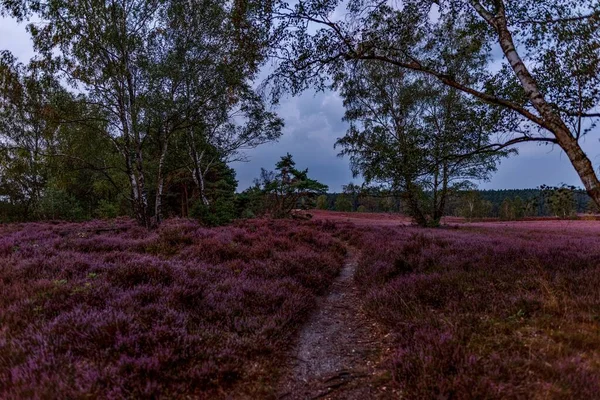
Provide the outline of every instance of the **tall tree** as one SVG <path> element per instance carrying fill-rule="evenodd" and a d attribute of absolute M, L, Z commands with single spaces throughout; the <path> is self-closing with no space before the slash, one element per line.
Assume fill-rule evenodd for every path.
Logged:
<path fill-rule="evenodd" d="M 58 129 L 56 114 L 56 102 L 64 92 L 54 79 L 41 73 L 34 65 L 27 67 L 19 63 L 8 52 L 1 52 L 0 57 L 0 194 L 8 197 L 11 203 L 22 205 L 23 218 L 29 218 L 37 203 L 42 196 L 48 177 L 49 169 L 47 156 Z"/>
<path fill-rule="evenodd" d="M 579 143 L 593 128 L 600 114 L 598 110 L 600 99 L 600 2 L 595 0 L 406 0 L 399 2 L 352 0 L 346 3 L 347 17 L 335 19 L 334 14 L 340 15 L 341 0 L 301 0 L 293 6 L 281 3 L 275 16 L 287 32 L 274 55 L 282 60 L 274 76 L 277 88 L 299 91 L 312 84 L 320 87 L 335 86 L 341 73 L 349 62 L 371 60 L 419 73 L 489 104 L 489 110 L 505 119 L 505 135 L 496 143 L 487 144 L 478 151 L 500 149 L 526 142 L 556 144 L 566 153 L 591 198 L 600 205 L 600 182 L 590 159 Z M 485 61 L 489 66 L 494 60 L 503 62 L 499 72 L 483 74 L 474 82 L 464 81 L 450 69 L 458 54 L 471 59 Z M 458 48 L 447 44 L 461 37 L 464 45 Z M 494 56 L 496 49 L 504 55 L 501 60 Z"/>
<path fill-rule="evenodd" d="M 423 79 L 397 67 L 375 62 L 363 62 L 355 64 L 350 72 L 346 74 L 341 91 L 346 109 L 345 119 L 351 123 L 346 135 L 336 143 L 343 148 L 341 154 L 350 156 L 351 166 L 355 175 L 362 174 L 368 184 L 374 182 L 387 185 L 394 190 L 402 193 L 409 211 L 419 225 L 438 225 L 444 213 L 449 195 L 455 190 L 464 188 L 470 179 L 485 179 L 495 168 L 497 155 L 474 152 L 479 147 L 490 142 L 490 124 L 482 114 L 478 103 L 467 98 L 452 88 L 447 88 L 429 79 Z"/>
<path fill-rule="evenodd" d="M 352 211 L 357 211 L 360 205 L 359 203 L 359 199 L 362 193 L 361 189 L 363 189 L 358 185 L 357 185 L 352 182 L 348 184 L 342 186 L 342 192 L 351 199 L 352 205 Z"/>
<path fill-rule="evenodd" d="M 267 142 L 277 140 L 282 134 L 283 122 L 276 114 L 266 108 L 264 100 L 248 85 L 239 85 L 234 100 L 223 90 L 220 100 L 224 103 L 203 115 L 207 116 L 195 126 L 188 129 L 186 141 L 190 163 L 189 169 L 200 194 L 203 203 L 208 206 L 208 199 L 205 195 L 205 177 L 220 162 L 243 162 L 247 160 L 245 152 Z"/>
<path fill-rule="evenodd" d="M 542 185 L 540 188 L 551 213 L 559 218 L 564 219 L 575 216 L 576 212 L 575 187 L 564 184 L 558 187 L 553 187 Z"/>
<path fill-rule="evenodd" d="M 328 186 L 308 177 L 308 169 L 302 170 L 298 170 L 291 154 L 288 153 L 277 162 L 275 171 L 269 171 L 262 169 L 260 179 L 256 182 L 265 195 L 271 215 L 277 218 L 281 218 L 288 217 L 294 209 L 302 203 L 310 201 L 319 195 L 327 193 Z"/>
<path fill-rule="evenodd" d="M 474 190 L 470 190 L 461 193 L 458 197 L 459 201 L 459 205 L 457 211 L 459 215 L 470 221 L 475 218 L 491 217 L 492 205 L 489 201 L 482 199 L 480 193 Z"/>
<path fill-rule="evenodd" d="M 214 126 L 232 126 L 230 112 L 235 109 L 248 109 L 247 100 L 253 92 L 248 83 L 255 75 L 264 59 L 268 27 L 257 23 L 258 18 L 269 12 L 269 6 L 255 1 L 225 3 L 213 0 L 194 0 L 190 2 L 171 0 L 134 0 L 75 2 L 63 0 L 48 2 L 37 0 L 6 1 L 0 2 L 1 11 L 7 10 L 18 18 L 28 18 L 33 15 L 42 22 L 29 24 L 39 65 L 70 85 L 72 90 L 84 93 L 87 102 L 96 107 L 105 122 L 99 133 L 109 139 L 120 155 L 129 183 L 132 208 L 139 223 L 148 226 L 160 221 L 165 179 L 169 172 L 166 165 L 167 156 L 176 137 L 196 132 L 203 136 L 199 141 L 215 149 Z M 275 138 L 280 134 L 281 123 L 275 115 L 264 110 L 258 118 L 255 106 L 250 113 L 254 119 L 241 125 L 252 131 L 249 135 L 243 128 L 229 129 L 227 138 L 236 136 L 237 150 L 249 143 L 256 145 Z M 267 133 L 263 132 L 264 127 L 273 128 Z M 150 199 L 154 193 L 154 210 Z M 229 152 L 236 144 L 229 143 Z M 254 104 L 262 104 L 259 98 Z M 243 135 L 247 140 L 239 140 Z"/>

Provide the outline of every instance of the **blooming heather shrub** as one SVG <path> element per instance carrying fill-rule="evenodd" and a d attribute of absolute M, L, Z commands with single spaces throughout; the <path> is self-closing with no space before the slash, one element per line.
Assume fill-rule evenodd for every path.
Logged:
<path fill-rule="evenodd" d="M 391 371 L 406 398 L 454 398 L 458 399 L 493 398 L 600 398 L 600 243 L 600 225 L 590 221 L 472 224 L 455 229 L 425 230 L 407 227 L 373 227 L 362 233 L 362 252 L 355 280 L 363 292 L 367 312 L 390 330 L 397 346 L 389 360 Z"/>
<path fill-rule="evenodd" d="M 186 220 L 170 220 L 156 232 L 141 231 L 127 219 L 114 222 L 96 221 L 81 223 L 0 225 L 0 398 L 141 398 L 224 397 L 233 390 L 246 392 L 259 397 L 269 395 L 271 378 L 287 344 L 314 305 L 315 296 L 324 291 L 340 270 L 345 253 L 344 247 L 328 234 L 319 232 L 319 224 L 255 220 L 229 227 L 208 229 Z"/>

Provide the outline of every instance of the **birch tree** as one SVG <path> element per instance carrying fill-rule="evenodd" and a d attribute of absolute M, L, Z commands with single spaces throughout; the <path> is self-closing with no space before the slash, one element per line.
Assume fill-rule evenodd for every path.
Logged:
<path fill-rule="evenodd" d="M 212 109 L 207 111 L 196 126 L 188 129 L 186 143 L 190 162 L 188 167 L 204 204 L 208 205 L 209 201 L 205 194 L 205 180 L 208 173 L 220 163 L 243 162 L 247 160 L 246 151 L 253 149 L 265 143 L 277 140 L 282 135 L 283 121 L 274 112 L 267 109 L 265 102 L 249 85 L 244 84 L 237 86 L 234 99 L 231 93 L 224 90 L 222 96 L 216 96 L 226 104 L 213 104 Z"/>
<path fill-rule="evenodd" d="M 391 65 L 369 61 L 358 64 L 344 79 L 341 92 L 346 109 L 345 120 L 351 124 L 347 132 L 335 145 L 342 148 L 341 154 L 350 156 L 352 170 L 355 175 L 362 174 L 366 184 L 376 183 L 385 185 L 394 191 L 401 193 L 409 212 L 418 224 L 424 226 L 438 226 L 444 213 L 448 199 L 453 193 L 470 185 L 470 179 L 486 179 L 496 167 L 496 163 L 503 153 L 478 153 L 471 150 L 489 144 L 492 124 L 482 113 L 478 103 L 466 97 L 454 89 Z"/>
<path fill-rule="evenodd" d="M 407 0 L 396 2 L 353 0 L 343 4 L 337 0 L 301 0 L 293 6 L 286 3 L 279 4 L 275 17 L 287 32 L 273 54 L 279 61 L 279 68 L 273 76 L 275 91 L 290 90 L 296 93 L 310 86 L 321 88 L 339 86 L 340 78 L 348 64 L 368 60 L 391 65 L 431 77 L 442 84 L 489 104 L 489 113 L 496 113 L 507 121 L 498 141 L 477 150 L 492 151 L 527 142 L 556 145 L 565 152 L 579 176 L 587 192 L 596 203 L 600 205 L 600 181 L 590 158 L 581 148 L 581 140 L 592 132 L 599 117 L 600 87 L 600 2 L 593 0 Z M 453 74 L 450 67 L 458 54 L 484 62 L 491 68 L 493 62 L 499 64 L 499 73 L 482 72 L 478 79 L 468 82 Z M 460 37 L 465 44 L 458 49 L 448 44 Z"/>
<path fill-rule="evenodd" d="M 8 52 L 1 52 L 0 57 L 0 196 L 6 196 L 11 203 L 23 205 L 23 218 L 28 219 L 43 195 L 49 172 L 47 156 L 58 128 L 56 113 L 56 101 L 64 91 L 52 77 L 45 76 L 34 66 L 27 67 L 17 62 Z"/>
<path fill-rule="evenodd" d="M 211 114 L 228 113 L 240 103 L 240 92 L 244 92 L 264 60 L 268 26 L 255 22 L 269 10 L 269 5 L 258 1 L 224 2 L 209 0 L 131 0 L 76 1 L 0 0 L 0 10 L 22 19 L 36 17 L 27 27 L 33 39 L 37 63 L 58 79 L 68 83 L 73 92 L 85 97 L 87 104 L 103 115 L 104 123 L 99 134 L 105 134 L 122 157 L 123 169 L 129 182 L 132 210 L 139 224 L 149 227 L 161 219 L 162 199 L 167 175 L 166 160 L 175 138 L 185 135 L 212 120 Z M 210 138 L 202 137 L 201 141 L 210 142 Z M 154 193 L 154 210 L 151 198 Z M 224 125 L 222 118 L 218 125 Z"/>

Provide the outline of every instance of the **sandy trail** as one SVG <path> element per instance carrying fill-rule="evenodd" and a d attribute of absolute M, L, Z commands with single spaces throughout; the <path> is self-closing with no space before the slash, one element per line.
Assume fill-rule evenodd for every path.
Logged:
<path fill-rule="evenodd" d="M 385 385 L 385 380 L 377 377 L 383 372 L 377 368 L 381 355 L 381 341 L 375 325 L 367 319 L 360 307 L 359 294 L 354 284 L 353 279 L 357 264 L 358 252 L 351 250 L 340 275 L 332 285 L 329 294 L 318 300 L 317 309 L 300 332 L 292 357 L 288 373 L 283 377 L 279 392 L 279 399 L 378 399 L 395 397 Z"/>

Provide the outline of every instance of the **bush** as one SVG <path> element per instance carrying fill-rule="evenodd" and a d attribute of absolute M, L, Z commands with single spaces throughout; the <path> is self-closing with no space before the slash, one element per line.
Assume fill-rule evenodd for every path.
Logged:
<path fill-rule="evenodd" d="M 200 200 L 194 203 L 190 210 L 190 217 L 197 219 L 203 224 L 207 226 L 220 226 L 228 224 L 235 218 L 235 210 L 233 202 L 223 199 L 217 199 L 208 205 L 206 205 Z"/>
<path fill-rule="evenodd" d="M 264 214 L 264 203 L 265 199 L 261 189 L 259 187 L 253 186 L 240 193 L 235 195 L 234 201 L 235 205 L 235 213 L 236 217 L 246 219 L 255 217 Z"/>
<path fill-rule="evenodd" d="M 257 217 L 251 209 L 244 209 L 241 214 L 240 217 L 240 218 L 245 219 L 252 219 Z"/>
<path fill-rule="evenodd" d="M 317 197 L 316 204 L 316 208 L 322 210 L 327 210 L 328 208 L 328 199 L 327 195 L 321 195 Z"/>
<path fill-rule="evenodd" d="M 116 218 L 119 214 L 119 207 L 116 205 L 106 200 L 100 200 L 97 208 L 95 209 L 94 214 L 97 217 L 101 219 L 111 219 Z"/>
<path fill-rule="evenodd" d="M 65 191 L 57 188 L 49 187 L 45 191 L 37 206 L 36 212 L 41 219 L 52 220 L 82 221 L 88 217 L 76 199 L 71 196 Z"/>
<path fill-rule="evenodd" d="M 337 211 L 344 212 L 348 212 L 352 211 L 352 203 L 350 199 L 347 196 L 343 195 L 339 195 L 336 197 L 335 204 L 335 210 Z"/>

